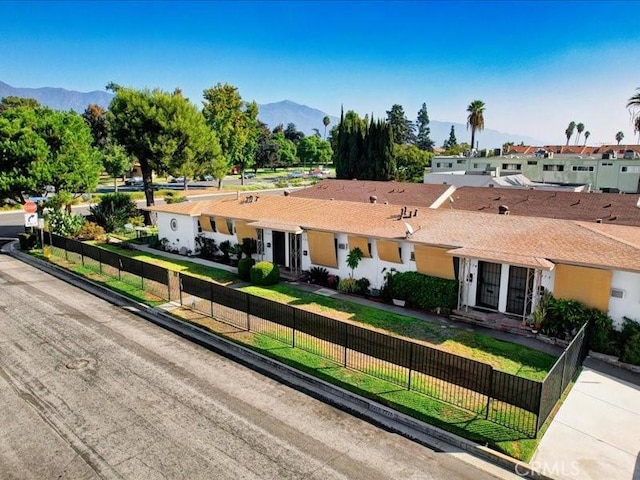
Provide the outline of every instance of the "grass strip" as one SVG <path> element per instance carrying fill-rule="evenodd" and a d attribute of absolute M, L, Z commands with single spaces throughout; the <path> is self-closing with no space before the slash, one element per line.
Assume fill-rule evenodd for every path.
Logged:
<path fill-rule="evenodd" d="M 249 286 L 239 289 L 251 294 L 328 316 L 340 320 L 350 321 L 373 327 L 395 335 L 419 341 L 433 347 L 468 358 L 487 363 L 501 371 L 533 380 L 543 380 L 550 368 L 554 365 L 556 358 L 548 354 L 520 345 L 495 339 L 491 337 L 457 328 L 446 328 L 434 323 L 356 303 L 308 292 L 283 284 L 267 287 Z"/>

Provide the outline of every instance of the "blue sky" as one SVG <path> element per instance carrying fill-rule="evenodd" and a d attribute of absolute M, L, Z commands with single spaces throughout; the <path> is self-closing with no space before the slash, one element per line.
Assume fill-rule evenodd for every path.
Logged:
<path fill-rule="evenodd" d="M 590 143 L 613 143 L 616 131 L 623 130 L 626 141 L 637 143 L 625 104 L 640 84 L 640 1 L 607 2 L 505 1 L 490 2 L 402 2 L 398 1 L 316 2 L 150 2 L 0 2 L 0 80 L 17 87 L 53 86 L 82 91 L 101 90 L 110 81 L 133 87 L 181 88 L 190 99 L 200 105 L 202 90 L 222 81 L 237 86 L 244 99 L 265 103 L 289 99 L 338 116 L 342 103 L 346 109 L 382 116 L 395 103 L 401 104 L 412 119 L 425 101 L 432 119 L 465 123 L 467 105 L 476 98 L 486 102 L 485 127 L 530 136 L 549 142 L 564 142 L 564 130 L 570 121 L 583 122 L 591 133 Z"/>

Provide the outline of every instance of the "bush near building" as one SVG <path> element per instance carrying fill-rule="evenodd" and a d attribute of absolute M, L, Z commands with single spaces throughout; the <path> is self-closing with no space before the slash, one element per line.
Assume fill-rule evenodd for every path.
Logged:
<path fill-rule="evenodd" d="M 261 261 L 252 266 L 250 270 L 250 279 L 253 284 L 260 286 L 265 286 L 277 284 L 280 276 L 279 267 L 274 263 L 265 261 Z"/>

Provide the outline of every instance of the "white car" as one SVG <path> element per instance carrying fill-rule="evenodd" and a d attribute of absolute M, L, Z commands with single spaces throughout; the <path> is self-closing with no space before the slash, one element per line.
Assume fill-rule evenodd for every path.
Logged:
<path fill-rule="evenodd" d="M 133 176 L 125 179 L 124 184 L 128 186 L 138 186 L 143 185 L 143 178 L 140 176 Z"/>

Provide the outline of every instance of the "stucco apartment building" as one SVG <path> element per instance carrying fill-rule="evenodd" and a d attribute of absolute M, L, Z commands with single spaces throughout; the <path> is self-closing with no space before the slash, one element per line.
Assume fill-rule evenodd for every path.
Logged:
<path fill-rule="evenodd" d="M 573 146 L 511 147 L 509 153 L 497 156 L 437 156 L 432 159 L 431 172 L 463 171 L 476 173 L 495 172 L 499 175 L 510 175 L 521 174 L 534 182 L 568 184 L 584 184 L 597 191 L 607 192 L 640 193 L 640 145 L 618 146 L 614 144 L 600 147 Z"/>
<path fill-rule="evenodd" d="M 447 207 L 448 197 L 433 191 L 423 194 L 420 201 L 403 205 L 393 204 L 382 193 L 393 196 L 398 189 L 416 188 L 394 183 L 375 182 L 351 189 L 347 185 L 331 184 L 337 191 L 360 190 L 360 201 L 304 197 L 299 195 L 276 196 L 240 195 L 234 199 L 224 199 L 148 207 L 150 211 L 156 212 L 160 236 L 175 248 L 196 251 L 196 235 L 204 235 L 220 243 L 226 240 L 236 243 L 245 238 L 255 238 L 259 245 L 255 258 L 272 261 L 295 273 L 319 265 L 344 278 L 351 273 L 345 261 L 349 250 L 359 246 L 365 257 L 355 271 L 355 278 L 367 277 L 375 289 L 383 286 L 385 270 L 416 271 L 432 276 L 457 280 L 459 287 L 458 309 L 482 309 L 526 317 L 535 307 L 544 288 L 558 297 L 575 299 L 609 313 L 618 325 L 626 316 L 640 321 L 640 229 L 634 226 L 456 210 Z M 317 194 L 324 189 L 313 188 L 308 191 Z"/>

